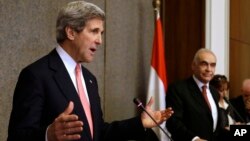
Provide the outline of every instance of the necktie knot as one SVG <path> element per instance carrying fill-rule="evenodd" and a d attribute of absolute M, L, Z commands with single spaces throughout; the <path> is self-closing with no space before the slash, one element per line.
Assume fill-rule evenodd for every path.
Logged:
<path fill-rule="evenodd" d="M 202 88 L 202 93 L 206 94 L 207 85 L 203 85 Z"/>
<path fill-rule="evenodd" d="M 75 70 L 77 75 L 78 75 L 78 74 L 81 70 L 81 64 L 78 63 L 76 66 Z"/>

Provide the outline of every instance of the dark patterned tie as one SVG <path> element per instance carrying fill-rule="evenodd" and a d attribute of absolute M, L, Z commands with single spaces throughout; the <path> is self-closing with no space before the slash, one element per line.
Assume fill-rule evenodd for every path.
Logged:
<path fill-rule="evenodd" d="M 211 112 L 211 106 L 208 99 L 206 89 L 207 89 L 207 85 L 203 85 L 202 88 L 202 94 Z"/>

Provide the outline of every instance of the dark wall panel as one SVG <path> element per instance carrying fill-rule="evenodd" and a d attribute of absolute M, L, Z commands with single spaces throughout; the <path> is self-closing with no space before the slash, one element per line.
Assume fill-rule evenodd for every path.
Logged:
<path fill-rule="evenodd" d="M 166 0 L 168 1 L 163 1 L 164 5 L 163 6 L 163 12 L 164 18 L 163 16 L 165 36 L 166 55 L 168 75 L 168 79 L 170 83 L 174 81 L 188 77 L 192 74 L 191 69 L 191 64 L 193 57 L 195 53 L 199 48 L 204 47 L 204 32 L 205 28 L 204 24 L 205 18 L 205 0 Z"/>

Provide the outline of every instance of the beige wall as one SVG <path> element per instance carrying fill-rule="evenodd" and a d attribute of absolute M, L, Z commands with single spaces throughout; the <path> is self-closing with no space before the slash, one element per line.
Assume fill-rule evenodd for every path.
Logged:
<path fill-rule="evenodd" d="M 104 118 L 109 121 L 128 118 L 137 114 L 137 111 L 132 101 L 134 97 L 145 97 L 147 86 L 148 72 L 149 68 L 152 44 L 154 19 L 153 14 L 152 1 L 138 0 L 102 0 L 87 0 L 96 4 L 106 11 L 107 20 L 106 21 L 106 27 L 104 39 L 104 44 L 99 49 L 94 62 L 86 65 L 97 77 L 99 84 L 99 89 L 102 100 L 104 114 Z M 22 68 L 46 54 L 55 47 L 55 22 L 58 10 L 64 4 L 70 0 L 0 0 L 0 65 L 1 63 L 0 72 L 0 141 L 6 140 L 8 124 L 12 103 L 12 98 L 15 86 L 19 73 Z"/>

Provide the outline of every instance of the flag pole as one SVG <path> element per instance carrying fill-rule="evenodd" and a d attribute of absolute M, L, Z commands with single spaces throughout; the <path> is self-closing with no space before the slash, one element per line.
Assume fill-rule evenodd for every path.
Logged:
<path fill-rule="evenodd" d="M 152 4 L 154 9 L 155 19 L 155 24 L 154 35 L 152 53 L 151 64 L 150 71 L 147 98 L 148 101 L 152 96 L 155 100 L 155 102 L 152 106 L 152 109 L 157 110 L 155 109 L 160 109 L 162 110 L 166 108 L 165 97 L 168 83 L 167 82 L 167 75 L 165 59 L 164 42 L 163 38 L 162 27 L 160 18 L 160 14 L 161 0 L 153 0 Z M 166 128 L 166 122 L 164 122 L 160 125 L 164 130 L 164 132 L 158 129 L 161 129 L 159 128 L 153 128 L 153 130 L 157 136 L 159 140 L 160 141 L 173 141 Z"/>

